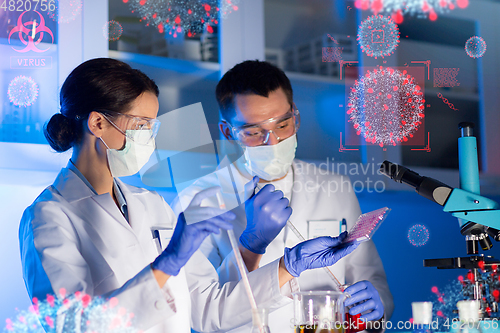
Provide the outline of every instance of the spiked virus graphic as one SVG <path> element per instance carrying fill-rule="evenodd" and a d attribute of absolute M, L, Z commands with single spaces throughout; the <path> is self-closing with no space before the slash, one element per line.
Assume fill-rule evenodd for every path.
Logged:
<path fill-rule="evenodd" d="M 148 26 L 151 25 L 157 27 L 160 33 L 167 32 L 175 37 L 180 33 L 185 33 L 189 37 L 202 32 L 206 29 L 209 33 L 213 33 L 213 26 L 217 25 L 220 18 L 223 18 L 233 11 L 239 10 L 237 4 L 240 0 L 208 0 L 204 1 L 198 0 L 172 0 L 168 1 L 162 0 L 128 0 L 130 10 L 141 18 Z"/>
<path fill-rule="evenodd" d="M 484 40 L 480 37 L 476 36 L 474 36 L 470 38 L 466 41 L 465 48 L 466 54 L 473 58 L 478 58 L 483 56 L 486 51 L 486 44 Z"/>
<path fill-rule="evenodd" d="M 355 0 L 355 7 L 364 10 L 370 10 L 375 14 L 393 15 L 393 18 L 397 24 L 402 23 L 404 14 L 421 18 L 427 18 L 431 20 L 435 20 L 438 18 L 438 14 L 443 14 L 458 7 L 463 9 L 469 6 L 469 0 Z"/>
<path fill-rule="evenodd" d="M 433 303 L 433 318 L 436 318 L 438 323 L 439 327 L 436 331 L 449 331 L 453 318 L 457 318 L 459 315 L 453 312 L 457 310 L 456 305 L 457 302 L 465 299 L 462 292 L 462 284 L 457 280 L 455 280 L 450 283 L 444 286 L 441 291 L 437 286 L 432 287 L 431 290 L 435 297 L 432 301 Z M 448 323 L 448 327 L 446 327 L 446 323 Z"/>
<path fill-rule="evenodd" d="M 53 10 L 49 10 L 48 14 L 50 18 L 59 23 L 68 23 L 75 20 L 76 16 L 81 12 L 82 8 L 82 0 L 61 0 L 57 1 L 55 6 Z"/>
<path fill-rule="evenodd" d="M 362 22 L 358 29 L 357 39 L 362 51 L 366 53 L 366 55 L 374 58 L 381 57 L 390 56 L 394 51 L 400 41 L 399 38 L 400 34 L 398 26 L 393 21 L 390 17 L 384 17 L 380 15 L 373 15 Z"/>
<path fill-rule="evenodd" d="M 21 333 L 22 332 L 44 332 L 44 327 L 47 332 L 63 332 L 67 333 L 88 332 L 135 333 L 139 332 L 133 326 L 134 313 L 128 313 L 126 309 L 120 306 L 117 298 L 112 298 L 107 301 L 98 297 L 92 298 L 88 295 L 82 292 L 78 292 L 65 298 L 65 290 L 61 288 L 60 292 L 61 298 L 56 297 L 48 294 L 46 300 L 42 301 L 35 298 L 32 300 L 33 304 L 28 311 L 21 311 L 17 316 L 16 320 L 7 319 L 6 322 L 5 332 Z"/>
<path fill-rule="evenodd" d="M 349 117 L 348 121 L 352 123 L 357 135 L 363 135 L 366 142 L 382 146 L 406 142 L 420 126 L 424 117 L 424 104 L 423 93 L 420 86 L 416 84 L 414 78 L 405 70 L 401 71 L 396 69 L 380 67 L 368 72 L 356 81 L 350 92 L 347 105 L 348 109 L 347 113 Z"/>
<path fill-rule="evenodd" d="M 7 91 L 10 102 L 17 106 L 27 107 L 32 105 L 36 101 L 38 94 L 39 89 L 37 83 L 30 77 L 20 75 L 13 79 L 10 83 Z"/>
<path fill-rule="evenodd" d="M 104 25 L 103 30 L 103 34 L 106 39 L 110 41 L 114 41 L 118 40 L 121 36 L 123 32 L 123 28 L 119 22 L 112 20 L 111 20 Z"/>
<path fill-rule="evenodd" d="M 420 247 L 426 245 L 430 237 L 430 234 L 428 228 L 423 225 L 419 224 L 416 224 L 409 229 L 408 234 L 408 239 L 410 243 L 411 244 L 416 247 Z"/>

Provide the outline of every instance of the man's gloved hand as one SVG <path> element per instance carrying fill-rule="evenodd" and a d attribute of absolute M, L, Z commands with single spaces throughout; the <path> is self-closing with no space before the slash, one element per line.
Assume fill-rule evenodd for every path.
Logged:
<path fill-rule="evenodd" d="M 346 307 L 357 303 L 361 303 L 352 307 L 349 311 L 352 316 L 369 311 L 371 312 L 362 315 L 359 319 L 366 321 L 372 321 L 380 319 L 384 314 L 384 308 L 378 292 L 370 281 L 360 281 L 346 288 L 344 292 L 348 293 L 352 296 L 343 302 Z"/>
<path fill-rule="evenodd" d="M 353 251 L 359 244 L 359 242 L 351 242 L 347 244 L 342 244 L 343 239 L 347 238 L 347 232 L 343 232 L 339 237 L 331 237 L 327 236 L 311 239 L 298 244 L 292 248 L 285 248 L 284 260 L 285 266 L 288 271 L 292 276 L 297 277 L 304 271 L 309 269 L 320 268 L 333 265 L 339 260 Z"/>
<path fill-rule="evenodd" d="M 247 223 L 246 228 L 240 237 L 240 243 L 247 249 L 258 254 L 264 254 L 266 248 L 279 233 L 286 224 L 293 211 L 289 206 L 289 200 L 283 196 L 283 191 L 275 191 L 275 187 L 271 184 L 266 184 L 260 191 L 245 202 L 245 208 Z M 256 176 L 252 180 L 254 189 L 260 179 Z"/>
<path fill-rule="evenodd" d="M 216 192 L 220 191 L 220 187 L 211 187 L 196 194 L 186 210 L 180 214 L 172 237 L 167 247 L 155 260 L 152 264 L 152 268 L 160 270 L 169 275 L 176 276 L 194 253 L 198 249 L 205 238 L 211 233 L 219 234 L 219 228 L 228 229 L 232 229 L 232 224 L 229 222 L 235 218 L 235 214 L 229 211 L 225 211 L 218 208 L 200 206 L 203 199 L 215 195 Z M 188 224 L 185 216 L 192 217 L 199 222 Z"/>

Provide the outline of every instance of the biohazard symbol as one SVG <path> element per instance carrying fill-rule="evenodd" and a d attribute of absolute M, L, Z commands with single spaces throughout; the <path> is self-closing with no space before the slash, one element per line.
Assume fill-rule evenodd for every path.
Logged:
<path fill-rule="evenodd" d="M 28 52 L 30 50 L 35 52 L 40 53 L 47 51 L 49 49 L 42 50 L 36 47 L 40 44 L 44 36 L 44 32 L 46 32 L 50 35 L 52 39 L 52 44 L 54 41 L 54 37 L 50 29 L 45 25 L 45 21 L 43 17 L 39 12 L 35 11 L 39 16 L 40 18 L 39 24 L 36 20 L 25 22 L 23 24 L 22 18 L 26 11 L 19 16 L 17 23 L 17 26 L 12 29 L 9 35 L 8 39 L 10 44 L 10 39 L 13 34 L 17 32 L 20 40 L 26 46 L 23 50 L 18 50 L 12 47 L 15 51 L 22 53 Z M 39 37 L 36 41 L 35 38 L 39 33 Z M 26 35 L 27 41 L 25 38 Z"/>

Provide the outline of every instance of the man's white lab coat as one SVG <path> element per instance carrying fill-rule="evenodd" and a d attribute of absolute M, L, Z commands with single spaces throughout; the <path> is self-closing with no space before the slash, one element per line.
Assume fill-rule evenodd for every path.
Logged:
<path fill-rule="evenodd" d="M 290 206 L 293 210 L 290 220 L 306 239 L 317 221 L 341 221 L 344 217 L 347 221 L 347 231 L 351 228 L 361 213 L 357 198 L 348 177 L 332 174 L 311 164 L 295 159 L 292 165 L 293 183 Z M 394 308 L 393 299 L 388 286 L 383 266 L 374 243 L 370 240 L 361 244 L 354 252 L 339 261 L 330 268 L 341 283 L 350 284 L 363 280 L 369 280 L 379 293 L 385 308 L 385 319 L 389 320 Z M 191 198 L 202 189 L 216 185 L 222 187 L 222 194 L 227 208 L 232 210 L 238 217 L 233 221 L 235 234 L 238 238 L 246 227 L 246 219 L 244 202 L 249 196 L 247 183 L 251 180 L 245 176 L 232 164 L 200 179 L 191 186 L 183 190 L 173 204 L 174 210 L 177 214 L 182 207 L 186 207 Z M 221 281 L 233 281 L 239 279 L 227 234 L 221 234 L 208 237 L 200 248 L 217 269 Z M 264 265 L 283 256 L 285 247 L 292 247 L 300 241 L 289 228 L 285 227 L 281 232 L 268 246 L 260 264 Z M 323 269 L 304 271 L 298 279 L 301 290 L 336 290 L 335 284 Z M 292 303 L 269 314 L 269 325 L 272 332 L 292 332 L 294 311 Z M 248 324 L 230 332 L 249 332 L 252 325 Z M 335 223 L 336 234 L 329 232 L 328 236 L 338 236 L 339 230 Z"/>
<path fill-rule="evenodd" d="M 23 214 L 19 234 L 24 280 L 30 296 L 43 300 L 49 294 L 59 294 L 59 289 L 64 288 L 68 294 L 80 291 L 93 296 L 117 297 L 120 305 L 135 315 L 135 327 L 152 332 L 162 332 L 189 333 L 191 325 L 196 330 L 209 332 L 234 327 L 251 321 L 250 306 L 242 283 L 229 283 L 220 286 L 216 271 L 203 254 L 198 250 L 178 275 L 169 279 L 164 287 L 160 290 L 149 265 L 160 253 L 151 231 L 173 228 L 176 220 L 173 211 L 157 193 L 125 184 L 117 179 L 118 184 L 126 200 L 130 225 L 126 220 L 109 194 L 97 195 L 70 169 L 64 167 L 52 186 L 48 187 Z M 256 299 L 261 306 L 275 308 L 291 302 L 290 298 L 282 295 L 279 288 L 278 275 L 279 262 L 276 261 L 249 275 Z"/>

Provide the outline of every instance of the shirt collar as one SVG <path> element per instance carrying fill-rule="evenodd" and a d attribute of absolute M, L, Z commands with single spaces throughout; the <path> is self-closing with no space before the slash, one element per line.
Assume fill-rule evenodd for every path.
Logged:
<path fill-rule="evenodd" d="M 127 218 L 127 204 L 124 196 L 120 188 L 120 187 L 115 179 L 113 179 L 114 181 L 114 192 L 119 205 L 120 209 L 126 216 Z"/>
<path fill-rule="evenodd" d="M 94 194 L 97 195 L 97 193 L 95 190 L 82 173 L 81 173 L 70 159 L 68 163 L 67 168 L 74 172 L 88 187 L 90 189 L 91 189 Z"/>
<path fill-rule="evenodd" d="M 117 200 L 121 211 L 125 214 L 127 206 L 127 204 L 125 198 L 115 178 L 113 178 L 114 194 L 115 192 L 116 198 Z M 70 159 L 68 163 L 67 168 L 74 172 L 87 186 L 96 196 L 98 194 L 95 190 L 85 177 L 78 169 Z"/>

